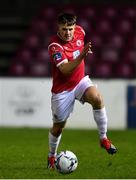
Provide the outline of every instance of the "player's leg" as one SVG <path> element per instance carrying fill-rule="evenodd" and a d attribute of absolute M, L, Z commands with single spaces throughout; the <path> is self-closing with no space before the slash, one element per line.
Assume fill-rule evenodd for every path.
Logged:
<path fill-rule="evenodd" d="M 48 162 L 48 168 L 54 168 L 54 163 L 57 152 L 58 147 L 61 139 L 63 129 L 65 125 L 66 121 L 59 123 L 53 123 L 53 127 L 50 129 L 49 134 L 49 138 L 48 136 L 49 140 L 49 147 Z"/>
<path fill-rule="evenodd" d="M 54 162 L 57 151 L 61 138 L 63 129 L 65 125 L 66 121 L 70 115 L 70 114 L 73 110 L 74 103 L 75 101 L 75 97 L 73 92 L 72 91 L 70 92 L 65 92 L 53 95 L 52 98 L 52 108 L 53 122 L 53 126 L 50 131 L 49 134 L 49 147 L 48 164 L 48 168 L 54 168 Z"/>
<path fill-rule="evenodd" d="M 106 149 L 108 153 L 112 154 L 116 153 L 117 150 L 108 139 L 106 134 L 107 132 L 107 124 L 108 118 L 107 120 L 106 108 L 105 110 L 103 99 L 100 93 L 95 86 L 90 86 L 92 87 L 88 87 L 85 92 L 83 96 L 83 100 L 86 102 L 87 102 L 92 105 L 93 109 L 93 112 L 94 118 L 96 122 L 98 129 L 100 137 L 101 146 L 105 148 Z"/>
<path fill-rule="evenodd" d="M 91 87 L 88 87 L 83 96 L 84 101 L 87 102 L 92 105 L 93 109 L 93 112 L 94 118 L 97 124 L 99 130 L 100 138 L 101 139 L 108 137 L 106 136 L 107 130 L 107 117 L 106 112 L 103 101 L 101 94 L 100 94 L 95 86 Z"/>

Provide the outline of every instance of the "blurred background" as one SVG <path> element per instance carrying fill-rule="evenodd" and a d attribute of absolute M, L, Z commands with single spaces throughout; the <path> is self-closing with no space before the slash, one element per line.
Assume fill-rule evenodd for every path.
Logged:
<path fill-rule="evenodd" d="M 108 115 L 110 116 L 109 127 L 123 129 L 136 127 L 136 1 L 132 0 L 120 0 L 116 1 L 108 0 L 80 0 L 76 1 L 68 0 L 54 0 L 50 1 L 40 0 L 5 0 L 0 2 L 0 97 L 1 95 L 0 102 L 1 107 L 0 114 L 0 126 L 40 126 L 45 127 L 50 126 L 51 121 L 50 102 L 51 75 L 50 62 L 47 50 L 50 36 L 56 33 L 56 20 L 57 14 L 63 11 L 71 12 L 77 15 L 78 19 L 78 24 L 82 26 L 86 33 L 86 42 L 90 40 L 92 41 L 93 51 L 93 55 L 88 56 L 86 60 L 86 72 L 95 82 L 100 88 L 104 97 L 107 108 Z M 87 128 L 91 118 L 90 117 L 90 107 L 86 106 L 87 107 L 80 111 L 80 104 L 77 104 L 75 112 L 72 118 L 76 120 L 67 126 L 72 127 L 83 127 Z M 91 123 L 91 127 L 95 129 L 95 124 Z M 86 121 L 82 121 L 84 117 L 86 117 Z"/>

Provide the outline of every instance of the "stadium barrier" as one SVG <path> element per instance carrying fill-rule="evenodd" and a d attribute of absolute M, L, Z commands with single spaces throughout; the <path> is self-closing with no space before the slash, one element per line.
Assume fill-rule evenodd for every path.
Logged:
<path fill-rule="evenodd" d="M 0 81 L 0 126 L 6 126 L 29 127 L 50 127 L 52 123 L 51 109 L 51 105 L 50 101 L 51 93 L 50 91 L 51 87 L 51 78 L 21 78 L 1 78 Z M 127 90 L 128 86 L 136 86 L 136 80 L 99 80 L 93 79 L 94 83 L 98 85 L 98 89 L 100 90 L 104 98 L 106 108 L 109 120 L 108 123 L 108 127 L 112 129 L 123 129 L 127 128 Z M 66 127 L 71 128 L 90 128 L 95 129 L 96 125 L 93 119 L 93 116 L 91 106 L 87 103 L 83 105 L 77 101 L 75 104 L 74 111 L 71 115 L 68 122 Z"/>

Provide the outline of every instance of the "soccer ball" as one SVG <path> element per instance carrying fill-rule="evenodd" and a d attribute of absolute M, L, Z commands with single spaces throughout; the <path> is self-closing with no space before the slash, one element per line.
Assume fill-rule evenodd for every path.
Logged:
<path fill-rule="evenodd" d="M 55 164 L 57 171 L 61 173 L 66 174 L 70 173 L 76 170 L 78 164 L 78 160 L 76 156 L 73 152 L 66 150 L 67 151 L 63 151 L 59 153 L 56 157 Z"/>

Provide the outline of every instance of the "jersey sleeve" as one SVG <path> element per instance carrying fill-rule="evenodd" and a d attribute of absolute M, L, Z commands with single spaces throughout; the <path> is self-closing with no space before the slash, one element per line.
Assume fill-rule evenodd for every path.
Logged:
<path fill-rule="evenodd" d="M 56 43 L 51 43 L 48 47 L 48 51 L 52 62 L 56 64 L 57 67 L 64 62 L 68 62 L 68 60 L 64 52 L 64 49 L 63 48 L 60 44 Z"/>

